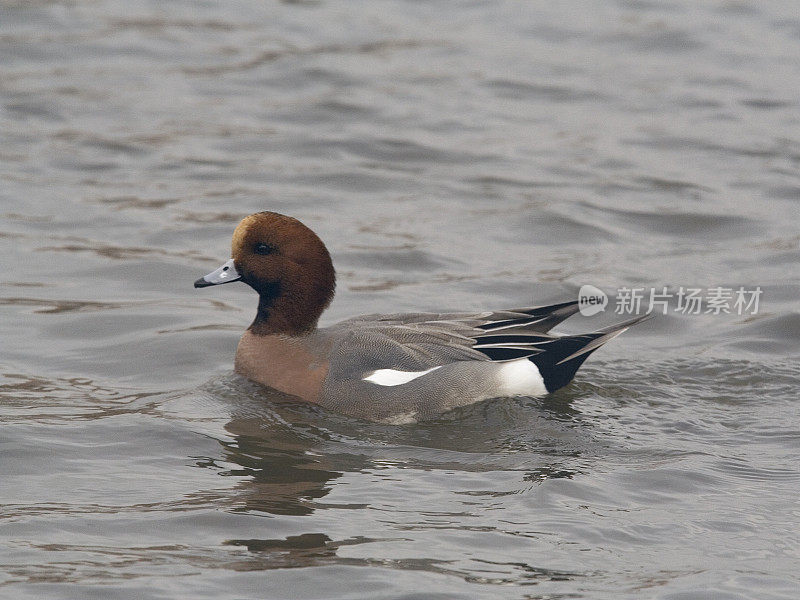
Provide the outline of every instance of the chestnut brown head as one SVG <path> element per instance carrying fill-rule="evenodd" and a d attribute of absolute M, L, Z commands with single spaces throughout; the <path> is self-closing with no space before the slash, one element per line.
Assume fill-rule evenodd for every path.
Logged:
<path fill-rule="evenodd" d="M 195 288 L 241 280 L 258 292 L 260 297 L 257 316 L 250 328 L 256 334 L 279 333 L 297 335 L 314 329 L 320 316 L 333 297 L 335 285 L 335 274 L 330 256 L 325 246 L 315 233 L 296 219 L 281 214 L 265 211 L 245 217 L 234 231 L 231 250 L 232 259 L 215 271 L 195 282 Z"/>

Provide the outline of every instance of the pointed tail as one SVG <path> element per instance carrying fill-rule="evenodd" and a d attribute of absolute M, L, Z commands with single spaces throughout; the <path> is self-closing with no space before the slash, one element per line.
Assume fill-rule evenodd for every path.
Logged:
<path fill-rule="evenodd" d="M 548 392 L 552 392 L 568 384 L 573 378 L 578 369 L 590 354 L 610 340 L 618 336 L 632 326 L 650 318 L 653 315 L 645 315 L 587 334 L 562 336 L 548 341 L 537 346 L 541 351 L 528 357 L 538 368 L 543 378 Z"/>

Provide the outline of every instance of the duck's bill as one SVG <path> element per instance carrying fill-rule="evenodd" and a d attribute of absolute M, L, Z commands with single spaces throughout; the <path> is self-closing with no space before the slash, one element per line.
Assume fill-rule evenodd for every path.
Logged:
<path fill-rule="evenodd" d="M 228 283 L 240 280 L 241 276 L 237 271 L 234 264 L 234 260 L 230 259 L 219 268 L 194 282 L 194 287 L 199 288 Z"/>

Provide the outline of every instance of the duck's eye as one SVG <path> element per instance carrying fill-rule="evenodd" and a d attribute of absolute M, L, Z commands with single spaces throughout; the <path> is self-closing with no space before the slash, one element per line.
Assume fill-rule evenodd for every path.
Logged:
<path fill-rule="evenodd" d="M 261 255 L 267 255 L 271 254 L 274 250 L 274 248 L 268 244 L 261 242 L 254 245 L 254 253 Z"/>

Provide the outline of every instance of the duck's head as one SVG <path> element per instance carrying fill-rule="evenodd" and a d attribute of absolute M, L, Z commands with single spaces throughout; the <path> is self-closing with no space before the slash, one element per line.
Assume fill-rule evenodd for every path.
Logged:
<path fill-rule="evenodd" d="M 314 329 L 320 316 L 333 297 L 335 285 L 335 274 L 331 259 L 326 247 L 316 234 L 296 219 L 273 212 L 260 212 L 244 218 L 234 231 L 231 252 L 232 258 L 220 267 L 194 283 L 196 288 L 239 281 L 246 283 L 260 294 L 258 313 L 250 329 L 253 333 L 261 335 L 275 334 L 300 335 Z"/>

